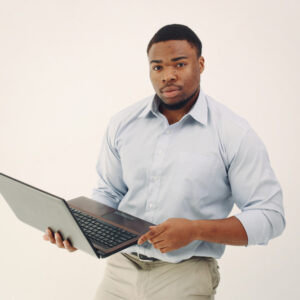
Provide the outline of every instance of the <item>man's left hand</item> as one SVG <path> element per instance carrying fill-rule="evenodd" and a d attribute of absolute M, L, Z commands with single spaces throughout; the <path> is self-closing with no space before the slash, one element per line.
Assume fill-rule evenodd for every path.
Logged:
<path fill-rule="evenodd" d="M 142 244 L 148 240 L 152 245 L 162 253 L 169 252 L 185 246 L 190 243 L 194 240 L 193 233 L 194 232 L 193 221 L 188 219 L 180 218 L 171 218 L 156 226 L 149 226 L 150 230 L 138 239 L 138 245 Z"/>

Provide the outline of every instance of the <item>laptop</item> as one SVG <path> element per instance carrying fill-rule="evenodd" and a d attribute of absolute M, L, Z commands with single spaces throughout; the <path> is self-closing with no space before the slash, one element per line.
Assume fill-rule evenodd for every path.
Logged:
<path fill-rule="evenodd" d="M 83 196 L 67 201 L 62 198 L 49 193 L 4 174 L 0 172 L 0 193 L 18 218 L 25 223 L 44 232 L 49 226 L 53 232 L 59 231 L 63 239 L 67 239 L 71 242 L 73 246 L 97 258 L 105 258 L 130 246 L 136 244 L 140 236 L 147 232 L 150 226 L 154 224 Z"/>

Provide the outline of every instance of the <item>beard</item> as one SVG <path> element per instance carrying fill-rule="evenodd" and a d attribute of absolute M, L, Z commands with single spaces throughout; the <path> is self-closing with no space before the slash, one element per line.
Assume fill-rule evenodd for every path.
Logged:
<path fill-rule="evenodd" d="M 193 94 L 186 98 L 175 103 L 171 104 L 166 103 L 156 94 L 155 96 L 158 102 L 158 106 L 160 106 L 160 105 L 164 108 L 168 110 L 172 110 L 172 111 L 181 109 L 187 105 L 194 97 L 199 91 L 199 88 L 197 88 Z"/>

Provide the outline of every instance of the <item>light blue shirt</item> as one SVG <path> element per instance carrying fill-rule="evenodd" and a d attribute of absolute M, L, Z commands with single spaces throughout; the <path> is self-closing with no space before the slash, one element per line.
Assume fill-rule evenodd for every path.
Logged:
<path fill-rule="evenodd" d="M 164 115 L 159 112 L 157 103 L 154 96 L 146 98 L 123 110 L 113 117 L 108 126 L 97 164 L 97 171 L 99 175 L 99 182 L 92 195 L 93 199 L 158 225 L 170 218 L 185 218 L 193 220 L 204 219 L 223 219 L 229 215 L 235 203 L 242 212 L 235 216 L 241 221 L 248 235 L 248 245 L 267 244 L 269 240 L 281 234 L 285 227 L 281 188 L 272 169 L 264 144 L 246 121 L 220 103 L 208 96 L 201 90 L 198 98 L 192 109 L 176 123 L 170 125 Z M 220 258 L 224 252 L 226 245 L 196 240 L 182 248 L 163 254 L 148 243 L 132 246 L 122 251 L 127 253 L 136 252 L 170 262 L 178 262 L 193 256 L 205 256 Z"/>

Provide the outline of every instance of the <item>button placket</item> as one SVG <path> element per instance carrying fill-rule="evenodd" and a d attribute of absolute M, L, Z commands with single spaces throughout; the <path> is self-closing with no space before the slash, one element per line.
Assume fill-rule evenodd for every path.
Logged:
<path fill-rule="evenodd" d="M 167 147 L 169 139 L 169 135 L 165 135 L 164 132 L 158 139 L 158 141 L 154 151 L 152 167 L 150 171 L 150 175 L 149 190 L 149 195 L 147 203 L 147 206 L 150 218 L 153 220 L 154 218 L 154 212 L 157 207 L 156 203 L 158 198 L 160 187 L 160 177 L 162 173 L 162 167 L 164 156 L 165 150 Z"/>

